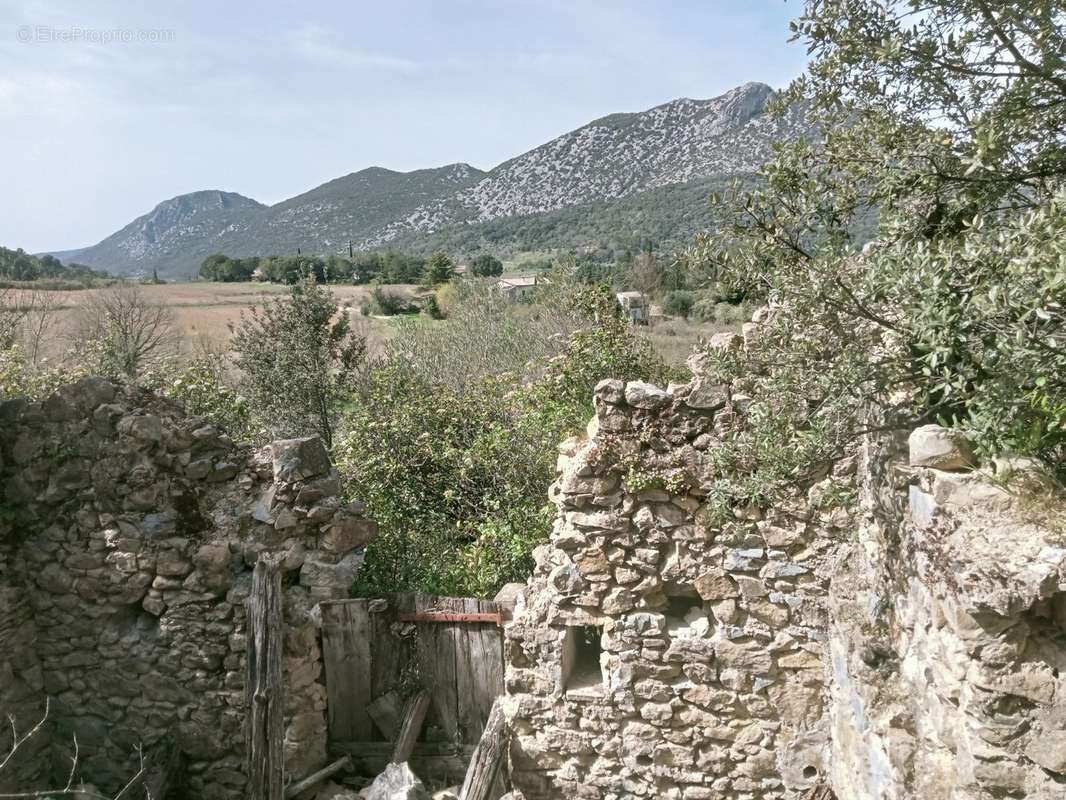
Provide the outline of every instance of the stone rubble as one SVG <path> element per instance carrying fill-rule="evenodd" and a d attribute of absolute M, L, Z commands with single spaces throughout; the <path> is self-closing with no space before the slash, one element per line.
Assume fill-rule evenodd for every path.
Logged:
<path fill-rule="evenodd" d="M 389 763 L 386 768 L 363 793 L 364 800 L 431 800 L 430 796 L 419 778 L 413 774 L 406 762 L 401 764 Z"/>

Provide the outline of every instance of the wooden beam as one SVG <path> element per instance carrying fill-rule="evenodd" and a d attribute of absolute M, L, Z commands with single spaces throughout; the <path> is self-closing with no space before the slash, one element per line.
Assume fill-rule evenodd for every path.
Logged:
<path fill-rule="evenodd" d="M 430 695 L 423 690 L 412 697 L 405 708 L 399 732 L 397 736 L 392 758 L 393 763 L 404 763 L 408 760 L 414 748 L 421 730 L 430 702 Z"/>
<path fill-rule="evenodd" d="M 327 766 L 299 781 L 289 786 L 285 789 L 285 799 L 292 798 L 307 789 L 330 777 L 346 768 L 351 766 L 351 760 L 350 756 L 346 755 Z"/>
<path fill-rule="evenodd" d="M 246 691 L 247 725 L 247 767 L 249 800 L 283 800 L 283 774 L 284 770 L 283 737 L 284 683 L 282 672 L 282 647 L 284 635 L 282 614 L 281 555 L 261 553 L 254 568 L 251 592 L 247 601 L 248 637 Z"/>
<path fill-rule="evenodd" d="M 505 755 L 507 734 L 503 709 L 498 698 L 493 704 L 486 727 L 472 757 L 465 779 L 459 794 L 459 800 L 490 800 L 491 793 Z"/>

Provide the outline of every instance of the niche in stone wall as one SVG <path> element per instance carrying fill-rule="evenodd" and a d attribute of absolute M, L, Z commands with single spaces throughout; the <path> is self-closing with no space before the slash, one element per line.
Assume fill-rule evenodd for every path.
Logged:
<path fill-rule="evenodd" d="M 674 638 L 683 638 L 706 637 L 712 633 L 712 623 L 702 600 L 697 596 L 693 597 L 679 595 L 668 597 L 668 604 L 665 610 L 667 632 Z"/>
<path fill-rule="evenodd" d="M 563 643 L 561 671 L 562 688 L 569 695 L 581 694 L 594 695 L 601 695 L 605 684 L 601 663 L 603 626 L 587 625 L 575 625 L 566 627 Z"/>

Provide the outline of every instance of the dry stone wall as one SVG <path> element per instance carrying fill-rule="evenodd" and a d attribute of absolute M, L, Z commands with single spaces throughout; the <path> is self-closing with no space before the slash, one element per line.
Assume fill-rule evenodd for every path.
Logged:
<path fill-rule="evenodd" d="M 0 709 L 16 716 L 23 730 L 40 717 L 46 697 L 50 705 L 48 726 L 0 777 L 0 791 L 65 781 L 75 736 L 78 742 L 81 776 L 105 790 L 117 790 L 135 770 L 135 749 L 170 740 L 181 750 L 186 770 L 185 795 L 198 798 L 245 797 L 243 759 L 245 639 L 244 607 L 256 558 L 264 549 L 285 553 L 286 769 L 296 778 L 323 764 L 326 756 L 325 695 L 314 610 L 318 601 L 346 596 L 374 527 L 357 506 L 341 502 L 339 481 L 318 438 L 280 441 L 258 452 L 240 447 L 202 419 L 186 416 L 177 405 L 139 390 L 89 378 L 61 390 L 42 404 L 11 400 L 0 406 Z"/>
<path fill-rule="evenodd" d="M 689 385 L 663 388 L 607 380 L 596 389 L 596 415 L 586 437 L 563 445 L 553 494 L 559 512 L 550 542 L 536 552 L 536 568 L 507 630 L 505 659 L 511 766 L 516 798 L 798 800 L 829 786 L 840 800 L 985 800 L 1066 797 L 1066 494 L 1034 463 L 1005 458 L 981 465 L 959 435 L 932 425 L 901 436 L 869 436 L 855 452 L 781 508 L 736 508 L 725 522 L 711 512 L 716 473 L 714 447 L 742 419 L 748 399 L 698 377 Z M 725 334 L 710 346 L 743 347 L 741 340 Z"/>
<path fill-rule="evenodd" d="M 706 499 L 716 477 L 712 450 L 740 412 L 744 398 L 732 397 L 728 387 L 699 381 L 665 391 L 646 384 L 606 381 L 597 386 L 590 436 L 563 447 L 554 498 L 560 512 L 549 544 L 536 552 L 537 568 L 506 638 L 508 712 L 512 731 L 512 779 L 524 798 L 666 798 L 676 800 L 719 798 L 792 798 L 814 786 L 827 773 L 828 737 L 823 668 L 826 658 L 826 595 L 835 543 L 851 531 L 848 514 L 815 514 L 803 496 L 790 509 L 738 509 L 731 520 L 719 521 Z M 716 346 L 737 346 L 735 338 L 718 338 Z"/>

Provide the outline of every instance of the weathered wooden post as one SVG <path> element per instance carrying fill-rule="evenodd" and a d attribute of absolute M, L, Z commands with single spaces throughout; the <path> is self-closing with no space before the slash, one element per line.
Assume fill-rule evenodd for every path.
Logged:
<path fill-rule="evenodd" d="M 247 768 L 250 800 L 283 800 L 283 733 L 284 687 L 282 668 L 283 625 L 281 583 L 281 555 L 260 554 L 253 572 L 252 590 L 247 603 L 248 635 L 246 698 L 248 734 L 247 739 Z"/>
<path fill-rule="evenodd" d="M 460 800 L 488 800 L 505 756 L 507 739 L 504 712 L 498 697 L 491 709 L 487 723 L 481 738 L 474 752 L 459 796 Z"/>

